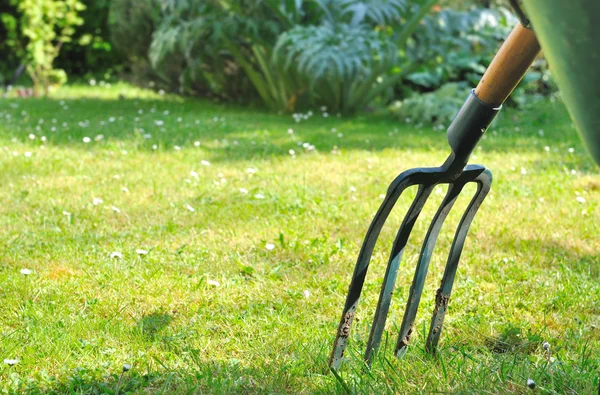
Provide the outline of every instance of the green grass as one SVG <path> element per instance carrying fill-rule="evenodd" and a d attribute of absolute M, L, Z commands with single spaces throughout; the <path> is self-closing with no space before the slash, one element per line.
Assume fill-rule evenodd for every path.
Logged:
<path fill-rule="evenodd" d="M 539 103 L 520 113 L 509 108 L 489 131 L 471 161 L 487 165 L 494 173 L 494 185 L 472 226 L 462 258 L 437 358 L 424 353 L 424 333 L 456 223 L 474 188 L 468 188 L 443 227 L 434 256 L 416 324 L 417 332 L 404 360 L 394 359 L 392 350 L 419 249 L 428 224 L 443 195 L 442 186 L 433 194 L 414 230 L 402 263 L 387 328 L 386 347 L 379 352 L 370 371 L 360 363 L 393 234 L 415 193 L 411 190 L 398 204 L 379 240 L 349 344 L 348 357 L 338 378 L 327 371 L 327 361 L 358 250 L 368 226 L 390 181 L 405 168 L 440 165 L 449 152 L 444 133 L 373 114 L 350 118 L 316 115 L 297 124 L 291 116 L 159 95 L 118 84 L 108 88 L 68 87 L 51 99 L 0 99 L 0 359 L 18 359 L 16 366 L 0 363 L 0 392 L 318 393 L 343 392 L 437 392 L 524 393 L 530 377 L 542 393 L 595 393 L 600 369 L 600 175 L 582 146 L 561 103 Z M 551 345 L 549 354 L 541 346 L 545 340 Z M 123 364 L 131 364 L 131 371 L 122 373 Z"/>

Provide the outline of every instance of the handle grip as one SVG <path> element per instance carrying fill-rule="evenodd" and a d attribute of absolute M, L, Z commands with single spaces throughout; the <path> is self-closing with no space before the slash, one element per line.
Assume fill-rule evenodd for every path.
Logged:
<path fill-rule="evenodd" d="M 513 29 L 497 53 L 474 91 L 475 94 L 479 100 L 493 107 L 499 107 L 511 93 L 521 80 L 541 50 L 540 45 L 533 31 L 524 27 L 519 23 Z"/>

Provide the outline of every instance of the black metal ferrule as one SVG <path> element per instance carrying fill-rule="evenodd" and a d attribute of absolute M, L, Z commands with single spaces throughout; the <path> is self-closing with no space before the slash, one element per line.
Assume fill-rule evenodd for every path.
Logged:
<path fill-rule="evenodd" d="M 486 130 L 502 107 L 495 108 L 485 103 L 478 98 L 472 90 L 465 102 L 447 130 L 447 138 L 450 146 L 455 156 L 456 160 L 466 162 Z"/>
<path fill-rule="evenodd" d="M 532 26 L 528 17 L 526 13 L 523 8 L 523 0 L 509 0 L 509 2 L 514 11 L 518 18 L 522 26 L 530 30 L 533 30 Z"/>

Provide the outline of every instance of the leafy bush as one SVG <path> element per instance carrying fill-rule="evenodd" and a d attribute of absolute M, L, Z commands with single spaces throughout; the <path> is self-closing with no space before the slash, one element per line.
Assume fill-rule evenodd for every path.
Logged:
<path fill-rule="evenodd" d="M 161 10 L 159 0 L 111 0 L 108 19 L 108 25 L 110 33 L 110 40 L 116 52 L 124 58 L 133 75 L 137 78 L 138 82 L 144 81 L 154 76 L 148 57 L 148 53 L 152 39 L 153 34 L 161 20 Z"/>
<path fill-rule="evenodd" d="M 443 10 L 425 18 L 422 24 L 409 43 L 406 53 L 412 62 L 419 65 L 419 69 L 407 76 L 406 80 L 413 84 L 413 89 L 420 91 L 429 91 L 437 89 L 450 82 L 466 82 L 469 87 L 476 86 L 503 41 L 519 20 L 505 8 L 495 9 L 473 9 L 466 11 Z M 508 105 L 522 105 L 533 97 L 551 94 L 557 89 L 550 75 L 546 61 L 542 56 L 534 64 L 518 88 L 509 99 Z"/>
<path fill-rule="evenodd" d="M 407 50 L 407 56 L 412 63 L 420 65 L 418 70 L 408 76 L 407 80 L 415 84 L 417 89 L 426 90 L 433 90 L 448 82 L 457 81 L 465 81 L 476 85 L 501 43 L 518 20 L 505 9 L 496 10 L 484 9 L 477 9 L 466 11 L 457 11 L 446 9 L 426 17 L 409 43 Z"/>
<path fill-rule="evenodd" d="M 516 18 L 505 9 L 473 9 L 465 11 L 453 11 L 435 6 L 436 13 L 428 15 L 437 0 L 222 0 L 218 1 L 174 0 L 153 1 L 131 0 L 111 0 L 111 26 L 115 46 L 127 54 L 136 74 L 152 76 L 170 89 L 185 93 L 219 97 L 226 100 L 246 100 L 258 97 L 269 108 L 285 111 L 326 106 L 330 111 L 353 112 L 375 102 L 386 105 L 395 98 L 410 96 L 412 91 L 432 91 L 449 82 L 466 82 L 475 85 L 502 41 L 516 22 Z"/>
<path fill-rule="evenodd" d="M 111 0 L 79 0 L 86 8 L 78 11 L 78 15 L 85 23 L 71 26 L 74 30 L 70 36 L 69 40 L 63 42 L 59 53 L 53 62 L 54 68 L 63 70 L 69 75 L 82 75 L 90 73 L 102 73 L 119 67 L 121 60 L 112 47 L 108 33 L 108 11 Z M 0 62 L 0 74 L 4 75 L 7 83 L 12 82 L 13 76 L 18 68 L 26 59 L 25 49 L 30 38 L 23 35 L 22 16 L 18 6 L 21 2 L 17 0 L 0 1 L 0 53 L 2 53 L 2 62 Z M 54 34 L 60 34 L 62 28 L 56 24 Z M 44 12 L 55 12 L 50 8 L 46 8 Z M 42 6 L 41 2 L 35 2 L 36 6 Z"/>
<path fill-rule="evenodd" d="M 395 102 L 391 107 L 392 112 L 402 119 L 408 119 L 425 124 L 432 124 L 438 127 L 448 126 L 460 108 L 467 96 L 469 89 L 476 86 L 503 40 L 518 21 L 514 16 L 505 10 L 476 9 L 467 11 L 459 11 L 445 10 L 425 18 L 422 24 L 409 43 L 407 50 L 408 57 L 420 67 L 417 71 L 408 75 L 406 80 L 413 84 L 413 90 L 428 93 L 414 94 L 405 100 Z M 527 102 L 555 92 L 556 88 L 544 59 L 539 57 L 506 104 L 520 106 Z"/>
<path fill-rule="evenodd" d="M 70 41 L 74 33 L 74 27 L 84 23 L 78 13 L 86 7 L 78 0 L 19 0 L 18 9 L 22 14 L 21 23 L 22 35 L 29 40 L 25 46 L 27 70 L 33 82 L 34 95 L 38 95 L 41 91 L 47 95 L 52 87 L 65 83 L 67 78 L 65 71 L 54 67 L 53 63 L 58 55 L 63 44 Z"/>
<path fill-rule="evenodd" d="M 16 1 L 9 1 L 0 4 L 0 52 L 2 55 L 2 60 L 0 63 L 0 84 L 10 84 L 15 71 L 24 59 L 24 40 L 22 36 L 22 32 L 19 15 L 17 8 Z"/>
<path fill-rule="evenodd" d="M 452 121 L 468 95 L 469 87 L 464 83 L 447 83 L 437 90 L 432 92 L 417 94 L 402 101 L 395 102 L 391 107 L 392 112 L 401 119 L 409 123 L 432 124 L 440 129 L 445 129 Z"/>
<path fill-rule="evenodd" d="M 182 58 L 183 68 L 180 81 L 181 90 L 208 91 L 226 97 L 238 96 L 252 88 L 265 104 L 274 109 L 291 111 L 300 106 L 326 105 L 330 110 L 350 112 L 363 107 L 377 95 L 400 80 L 402 70 L 393 66 L 398 52 L 436 0 L 413 0 L 410 5 L 407 0 L 321 0 L 317 1 L 289 0 L 225 0 L 218 2 L 204 2 L 184 0 L 166 0 L 163 6 L 163 20 L 154 35 L 150 51 L 150 58 L 155 69 L 165 75 L 165 64 Z"/>
<path fill-rule="evenodd" d="M 379 93 L 399 80 L 400 73 L 393 79 L 383 79 L 391 73 L 398 59 L 398 49 L 402 47 L 407 39 L 433 3 L 426 1 L 409 12 L 407 2 L 403 0 L 362 2 L 345 0 L 329 3 L 323 10 L 323 16 L 317 25 L 299 25 L 281 35 L 274 50 L 273 62 L 287 72 L 293 71 L 308 83 L 307 91 L 312 92 L 314 103 L 326 105 L 330 110 L 350 112 L 364 107 Z M 399 23 L 402 17 L 409 17 L 408 22 L 403 24 Z"/>
<path fill-rule="evenodd" d="M 244 42 L 243 37 L 247 34 L 264 35 L 260 25 L 250 18 L 242 18 L 239 14 L 230 12 L 218 5 L 210 3 L 202 3 L 168 0 L 163 4 L 163 17 L 149 47 L 149 58 L 153 68 L 160 78 L 174 88 L 183 93 L 191 93 L 232 99 L 253 96 L 250 81 L 252 74 L 246 76 L 243 69 L 244 63 L 234 60 L 237 55 L 241 61 L 251 56 L 249 48 L 243 47 Z M 253 10 L 257 14 L 260 10 Z"/>
<path fill-rule="evenodd" d="M 121 64 L 121 58 L 117 52 L 113 50 L 108 28 L 109 8 L 112 0 L 81 0 L 86 8 L 79 13 L 84 22 L 81 26 L 76 26 L 71 41 L 64 44 L 59 55 L 56 60 L 56 66 L 63 69 L 70 75 L 79 75 L 103 73 L 118 68 Z"/>

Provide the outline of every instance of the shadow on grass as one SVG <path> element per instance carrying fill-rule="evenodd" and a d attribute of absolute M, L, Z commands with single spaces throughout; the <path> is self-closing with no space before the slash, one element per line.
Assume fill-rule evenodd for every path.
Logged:
<path fill-rule="evenodd" d="M 579 350 L 581 359 L 561 362 L 560 354 L 555 354 L 560 362 L 554 363 L 532 360 L 523 352 L 505 352 L 490 354 L 486 351 L 460 345 L 452 346 L 445 347 L 435 358 L 414 347 L 402 361 L 392 357 L 390 353 L 381 352 L 376 356 L 371 369 L 367 369 L 358 354 L 349 356 L 337 378 L 329 372 L 322 352 L 317 356 L 291 362 L 254 367 L 244 367 L 238 361 L 190 363 L 189 369 L 170 370 L 166 368 L 154 369 L 147 366 L 133 366 L 132 370 L 109 374 L 105 371 L 78 369 L 61 381 L 38 383 L 31 380 L 19 387 L 19 393 L 123 394 L 129 393 L 192 394 L 208 393 L 217 394 L 312 393 L 416 393 L 428 392 L 493 393 L 525 393 L 528 378 L 533 378 L 545 393 L 591 393 L 598 385 L 598 364 L 585 349 Z M 426 375 L 421 369 L 428 369 Z"/>
<path fill-rule="evenodd" d="M 138 393 L 183 394 L 197 394 L 201 393 L 220 394 L 309 393 L 306 375 L 311 375 L 300 362 L 258 367 L 243 367 L 239 361 L 233 359 L 228 362 L 205 362 L 191 363 L 187 370 L 173 370 L 162 367 L 155 369 L 145 366 L 133 366 L 129 371 L 121 370 L 117 373 L 79 368 L 74 370 L 72 374 L 61 380 L 38 382 L 31 380 L 21 385 L 16 393 L 45 394 L 115 394 Z M 334 392 L 341 393 L 333 378 L 326 376 L 324 388 Z"/>
<path fill-rule="evenodd" d="M 157 334 L 167 327 L 172 320 L 171 315 L 161 312 L 156 312 L 151 314 L 146 315 L 139 320 L 138 325 L 141 332 L 145 337 L 149 339 L 153 339 Z"/>
<path fill-rule="evenodd" d="M 351 118 L 332 116 L 324 117 L 319 111 L 309 119 L 296 123 L 291 115 L 280 115 L 237 105 L 223 105 L 195 99 L 150 100 L 127 98 L 112 100 L 84 98 L 59 100 L 47 99 L 8 100 L 16 108 L 6 107 L 14 122 L 0 129 L 0 138 L 28 141 L 29 133 L 46 136 L 48 145 L 65 145 L 92 151 L 97 145 L 114 144 L 120 147 L 133 144 L 139 150 L 152 152 L 155 146 L 163 150 L 171 150 L 176 146 L 193 149 L 196 141 L 201 142 L 203 150 L 210 152 L 213 161 L 229 162 L 260 157 L 288 156 L 290 148 L 301 152 L 303 143 L 314 145 L 318 151 L 329 152 L 335 147 L 344 150 L 379 151 L 388 149 L 449 151 L 444 131 L 405 123 L 385 113 L 360 115 Z M 550 102 L 531 105 L 527 110 L 506 109 L 481 143 L 483 150 L 491 152 L 540 152 L 545 145 L 582 147 L 563 104 Z M 94 137 L 102 134 L 103 141 L 93 142 Z M 92 139 L 91 144 L 81 143 L 86 136 Z M 438 163 L 425 164 L 433 167 Z"/>

